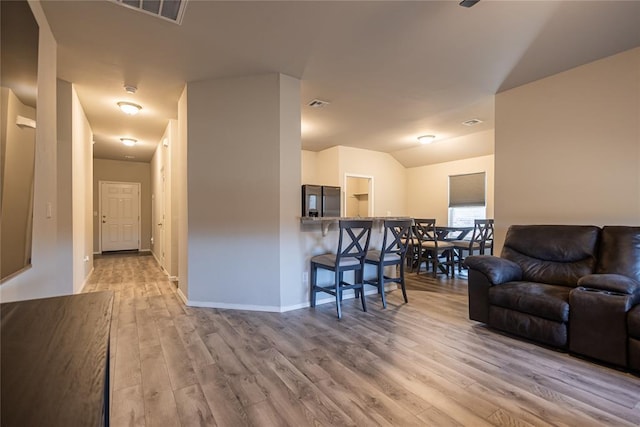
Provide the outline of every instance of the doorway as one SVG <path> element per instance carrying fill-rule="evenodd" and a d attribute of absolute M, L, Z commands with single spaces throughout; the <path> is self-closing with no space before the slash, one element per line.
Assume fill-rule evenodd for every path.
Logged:
<path fill-rule="evenodd" d="M 140 250 L 140 183 L 99 181 L 100 217 L 100 246 L 101 252 L 129 250 Z"/>
<path fill-rule="evenodd" d="M 374 217 L 373 200 L 373 177 L 353 174 L 345 174 L 344 195 L 345 217 Z"/>

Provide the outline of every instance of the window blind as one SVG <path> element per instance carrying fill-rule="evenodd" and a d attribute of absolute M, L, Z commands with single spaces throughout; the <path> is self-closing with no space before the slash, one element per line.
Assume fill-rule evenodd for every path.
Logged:
<path fill-rule="evenodd" d="M 485 198 L 485 172 L 475 173 L 449 176 L 449 207 L 478 206 L 485 206 L 486 203 Z"/>

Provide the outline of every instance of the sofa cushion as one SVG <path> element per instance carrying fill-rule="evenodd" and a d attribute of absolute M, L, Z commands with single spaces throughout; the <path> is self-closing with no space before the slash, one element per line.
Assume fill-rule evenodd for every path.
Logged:
<path fill-rule="evenodd" d="M 568 343 L 568 336 L 567 325 L 561 322 L 557 322 L 539 317 L 496 306 L 491 306 L 489 310 L 489 326 L 549 345 L 562 348 L 566 348 Z"/>
<path fill-rule="evenodd" d="M 624 275 L 640 282 L 640 227 L 612 226 L 605 226 L 602 231 L 598 263 L 596 273 L 612 273 Z"/>
<path fill-rule="evenodd" d="M 500 285 L 491 287 L 489 291 L 489 300 L 490 304 L 558 322 L 567 322 L 569 319 L 569 295 L 571 288 L 563 286 L 558 286 L 532 282 L 510 282 Z"/>
<path fill-rule="evenodd" d="M 500 257 L 508 259 L 520 265 L 523 271 L 523 280 L 527 281 L 575 287 L 579 278 L 595 271 L 596 265 L 597 246 L 600 232 L 600 228 L 593 226 L 561 225 L 514 225 L 509 228 Z"/>

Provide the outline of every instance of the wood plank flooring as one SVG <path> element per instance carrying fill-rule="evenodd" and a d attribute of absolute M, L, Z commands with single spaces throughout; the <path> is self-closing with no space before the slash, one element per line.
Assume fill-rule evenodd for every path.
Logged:
<path fill-rule="evenodd" d="M 404 305 L 400 291 L 388 292 L 388 308 L 384 311 L 377 295 L 367 296 L 368 313 L 363 313 L 357 300 L 344 301 L 343 320 L 337 321 L 334 303 L 280 314 L 184 307 L 174 289 L 151 256 L 110 256 L 98 257 L 86 291 L 113 290 L 116 296 L 111 336 L 111 426 L 565 426 L 640 426 L 640 378 L 550 349 L 500 334 L 467 319 L 466 279 L 408 275 L 409 303 Z"/>

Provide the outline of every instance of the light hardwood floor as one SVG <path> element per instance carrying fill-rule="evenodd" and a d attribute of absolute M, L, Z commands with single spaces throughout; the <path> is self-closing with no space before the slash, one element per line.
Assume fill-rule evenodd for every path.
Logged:
<path fill-rule="evenodd" d="M 185 307 L 151 256 L 107 256 L 95 259 L 95 269 L 85 291 L 115 290 L 115 302 L 111 336 L 111 426 L 315 426 L 319 425 L 394 426 L 613 426 L 640 425 L 640 378 L 489 330 L 467 318 L 466 280 L 409 275 L 409 304 L 404 304 L 399 290 L 388 293 L 388 308 L 383 311 L 378 295 L 369 295 L 367 314 L 355 300 L 344 301 L 343 320 L 337 321 L 334 303 L 280 314 Z"/>

